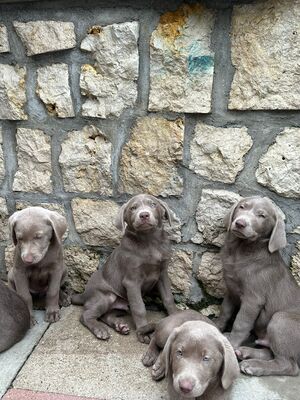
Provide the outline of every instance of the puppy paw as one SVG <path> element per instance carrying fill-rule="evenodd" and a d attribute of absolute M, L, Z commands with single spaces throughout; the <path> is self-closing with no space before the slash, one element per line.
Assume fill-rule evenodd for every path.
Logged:
<path fill-rule="evenodd" d="M 153 365 L 157 359 L 157 354 L 153 352 L 149 351 L 148 351 L 143 355 L 142 360 L 142 362 L 145 367 L 149 367 Z"/>
<path fill-rule="evenodd" d="M 60 310 L 58 309 L 47 309 L 45 313 L 45 321 L 48 322 L 52 323 L 57 322 L 60 318 Z"/>
<path fill-rule="evenodd" d="M 149 335 L 139 332 L 139 330 L 136 331 L 136 332 L 138 340 L 142 343 L 147 344 L 149 344 L 151 339 L 150 335 Z"/>
<path fill-rule="evenodd" d="M 119 333 L 123 335 L 126 335 L 130 333 L 130 329 L 128 325 L 126 323 L 122 323 L 120 322 L 115 324 L 115 330 Z"/>
<path fill-rule="evenodd" d="M 245 360 L 250 358 L 254 358 L 251 356 L 253 349 L 243 346 L 236 349 L 235 352 L 236 355 L 239 360 Z"/>
<path fill-rule="evenodd" d="M 264 371 L 263 368 L 260 367 L 259 362 L 260 361 L 254 360 L 245 360 L 240 363 L 240 369 L 244 374 L 252 376 L 259 376 L 264 375 Z"/>
<path fill-rule="evenodd" d="M 151 373 L 152 379 L 157 381 L 163 378 L 165 374 L 165 367 L 161 362 L 157 362 L 153 365 Z"/>
<path fill-rule="evenodd" d="M 107 329 L 101 328 L 102 329 L 98 328 L 95 328 L 93 331 L 94 334 L 98 339 L 103 340 L 107 340 L 110 338 L 110 334 Z"/>

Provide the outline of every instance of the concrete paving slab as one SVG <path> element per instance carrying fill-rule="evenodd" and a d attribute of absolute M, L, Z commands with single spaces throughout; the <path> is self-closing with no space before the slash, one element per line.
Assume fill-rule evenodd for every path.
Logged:
<path fill-rule="evenodd" d="M 35 317 L 38 323 L 28 331 L 25 337 L 18 343 L 8 350 L 0 354 L 0 399 L 10 386 L 13 380 L 24 363 L 44 333 L 47 328 L 49 324 L 44 321 L 44 312 L 40 311 L 35 311 Z"/>
<path fill-rule="evenodd" d="M 42 392 L 34 392 L 30 390 L 14 389 L 12 389 L 7 392 L 3 398 L 3 400 L 100 400 L 102 399 L 89 398 L 85 397 L 71 396 L 59 394 L 55 394 Z"/>
<path fill-rule="evenodd" d="M 138 342 L 134 332 L 127 336 L 122 336 L 111 330 L 112 336 L 108 342 L 99 341 L 85 328 L 78 322 L 81 307 L 70 307 L 64 310 L 62 320 L 51 325 L 16 378 L 13 384 L 14 388 L 92 397 L 108 400 L 167 400 L 166 381 L 158 382 L 151 381 L 150 370 L 144 368 L 140 360 L 146 346 Z M 235 384 L 232 391 L 231 400 L 297 400 L 300 396 L 300 377 L 247 377 L 242 374 Z M 156 320 L 161 319 L 162 313 L 150 312 L 148 320 Z"/>
<path fill-rule="evenodd" d="M 72 306 L 64 310 L 62 318 L 59 322 L 51 325 L 31 355 L 13 383 L 14 388 L 81 396 L 101 398 L 108 400 L 166 400 L 166 381 L 157 383 L 152 380 L 150 371 L 141 364 L 141 357 L 148 347 L 138 342 L 134 332 L 127 336 L 123 336 L 111 330 L 112 336 L 109 341 L 101 341 L 97 339 L 84 327 L 80 324 L 79 319 L 81 308 Z M 149 320 L 160 319 L 162 314 L 156 313 L 149 313 Z M 129 322 L 129 316 L 125 318 Z"/>

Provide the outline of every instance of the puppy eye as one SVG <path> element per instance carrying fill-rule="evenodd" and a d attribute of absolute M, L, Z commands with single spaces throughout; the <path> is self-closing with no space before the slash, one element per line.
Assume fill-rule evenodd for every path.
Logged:
<path fill-rule="evenodd" d="M 177 350 L 176 353 L 177 357 L 182 357 L 183 353 L 182 350 Z"/>
<path fill-rule="evenodd" d="M 42 238 L 42 236 L 38 235 L 33 238 L 37 240 Z"/>
<path fill-rule="evenodd" d="M 241 209 L 245 209 L 245 207 L 242 203 L 239 207 Z"/>
<path fill-rule="evenodd" d="M 132 211 L 137 209 L 137 207 L 138 206 L 134 205 L 130 207 L 131 212 Z"/>
<path fill-rule="evenodd" d="M 259 214 L 259 217 L 265 219 L 267 217 L 263 214 Z"/>
<path fill-rule="evenodd" d="M 155 204 L 154 202 L 150 204 L 151 209 L 152 208 L 155 208 L 156 206 L 156 202 Z"/>
<path fill-rule="evenodd" d="M 206 356 L 204 356 L 202 360 L 206 362 L 210 361 L 210 357 Z"/>

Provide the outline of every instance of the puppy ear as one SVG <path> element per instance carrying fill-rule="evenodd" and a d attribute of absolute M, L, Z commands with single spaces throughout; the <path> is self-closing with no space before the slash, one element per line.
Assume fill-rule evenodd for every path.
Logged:
<path fill-rule="evenodd" d="M 170 209 L 167 204 L 163 201 L 159 199 L 156 199 L 164 210 L 165 211 L 165 215 L 164 216 L 168 221 L 170 226 L 172 226 L 172 222 L 177 219 L 176 218 L 174 214 Z"/>
<path fill-rule="evenodd" d="M 60 243 L 63 235 L 65 232 L 67 228 L 67 222 L 65 217 L 54 211 L 49 211 L 48 219 L 51 225 L 55 235 L 56 240 Z"/>
<path fill-rule="evenodd" d="M 222 335 L 223 336 L 222 340 L 223 356 L 224 357 L 223 362 L 223 369 L 222 373 L 221 380 L 222 385 L 225 390 L 229 388 L 233 382 L 239 375 L 240 372 L 238 362 L 234 351 L 230 343 L 226 337 Z"/>
<path fill-rule="evenodd" d="M 171 347 L 173 342 L 178 334 L 179 328 L 177 328 L 173 330 L 173 331 L 169 336 L 165 345 L 162 353 L 161 356 L 162 361 L 165 365 L 165 376 L 167 376 L 170 368 L 170 357 Z"/>
<path fill-rule="evenodd" d="M 287 243 L 286 237 L 285 226 L 284 221 L 280 215 L 276 211 L 276 220 L 275 225 L 272 231 L 268 246 L 270 253 L 272 253 L 281 249 L 285 247 Z"/>
<path fill-rule="evenodd" d="M 229 231 L 231 226 L 234 213 L 237 207 L 243 199 L 241 199 L 232 206 L 229 212 L 224 218 L 224 224 L 227 230 L 228 231 Z"/>
<path fill-rule="evenodd" d="M 125 213 L 130 200 L 129 201 L 122 205 L 119 210 L 115 220 L 114 224 L 117 228 L 118 229 L 124 233 L 126 226 L 125 217 Z"/>
<path fill-rule="evenodd" d="M 14 228 L 17 220 L 18 219 L 19 211 L 16 212 L 10 216 L 8 220 L 8 224 L 10 232 L 11 237 L 13 242 L 16 247 L 17 243 L 17 240 Z"/>

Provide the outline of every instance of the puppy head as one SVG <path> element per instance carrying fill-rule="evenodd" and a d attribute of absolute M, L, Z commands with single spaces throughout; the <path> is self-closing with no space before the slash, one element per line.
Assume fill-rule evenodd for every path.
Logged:
<path fill-rule="evenodd" d="M 19 248 L 22 261 L 27 265 L 31 265 L 36 264 L 42 260 L 45 256 L 51 243 L 58 242 L 56 243 L 61 244 L 61 239 L 67 227 L 66 219 L 56 212 L 47 210 L 40 207 L 29 207 L 23 210 L 15 212 L 9 219 L 9 224 L 11 235 L 14 245 Z"/>
<path fill-rule="evenodd" d="M 172 380 L 173 389 L 184 398 L 194 398 L 203 395 L 207 389 L 209 385 L 219 381 L 224 390 L 228 389 L 239 374 L 239 369 L 235 354 L 228 340 L 213 326 L 202 321 L 189 321 L 174 330 L 168 339 L 163 351 L 163 355 L 166 367 L 166 373 Z"/>
<path fill-rule="evenodd" d="M 286 238 L 284 221 L 275 206 L 269 198 L 265 197 L 248 197 L 241 200 L 233 206 L 229 213 L 225 218 L 225 222 L 228 231 L 230 231 L 236 236 L 242 239 L 247 239 L 254 241 L 262 238 L 266 239 L 269 238 L 269 244 L 268 248 L 271 253 L 285 247 L 286 245 Z"/>
<path fill-rule="evenodd" d="M 166 203 L 158 199 L 151 195 L 145 194 L 140 194 L 132 198 L 120 208 L 115 223 L 116 227 L 123 232 L 127 226 L 136 231 L 146 232 L 156 227 L 161 227 L 164 218 L 168 219 L 170 226 L 172 221 L 171 212 Z"/>

